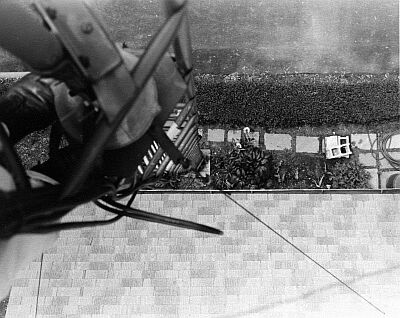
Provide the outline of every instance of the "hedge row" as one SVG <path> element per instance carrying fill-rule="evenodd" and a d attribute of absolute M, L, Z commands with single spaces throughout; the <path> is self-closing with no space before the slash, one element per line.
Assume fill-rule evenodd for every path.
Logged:
<path fill-rule="evenodd" d="M 242 127 L 247 126 L 253 127 L 278 128 L 296 127 L 306 125 L 316 126 L 346 123 L 363 124 L 393 120 L 399 116 L 399 80 L 398 75 L 362 75 L 342 74 L 334 75 L 308 74 L 274 75 L 263 74 L 255 75 L 232 74 L 227 76 L 217 75 L 202 75 L 196 77 L 197 96 L 201 125 L 222 125 Z"/>
<path fill-rule="evenodd" d="M 315 74 L 302 74 L 280 75 L 260 74 L 256 75 L 236 74 L 228 75 L 199 75 L 195 77 L 200 125 L 222 125 L 234 128 L 243 126 L 273 128 L 284 128 L 308 125 L 312 126 L 331 125 L 342 123 L 365 124 L 393 120 L 399 117 L 399 75 L 393 75 Z M 14 80 L 0 78 L 0 95 L 5 92 Z"/>

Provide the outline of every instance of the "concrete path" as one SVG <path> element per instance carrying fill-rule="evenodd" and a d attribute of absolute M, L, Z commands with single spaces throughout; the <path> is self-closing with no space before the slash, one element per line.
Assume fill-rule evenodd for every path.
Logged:
<path fill-rule="evenodd" d="M 134 206 L 150 211 L 187 219 L 218 227 L 226 233 L 221 237 L 122 218 L 117 224 L 102 227 L 62 232 L 55 246 L 44 253 L 42 265 L 37 259 L 24 271 L 20 272 L 11 292 L 6 318 L 34 317 L 36 311 L 38 317 L 220 317 L 338 318 L 384 317 L 382 313 L 345 287 L 221 194 L 187 193 L 141 193 Z M 387 318 L 400 317 L 400 195 L 396 194 L 241 194 L 233 193 L 232 197 L 298 246 L 386 314 Z M 91 204 L 74 210 L 67 220 L 85 220 L 103 217 L 107 214 Z"/>

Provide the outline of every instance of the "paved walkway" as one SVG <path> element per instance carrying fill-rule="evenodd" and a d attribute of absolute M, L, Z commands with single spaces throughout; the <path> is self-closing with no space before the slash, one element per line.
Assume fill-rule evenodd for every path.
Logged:
<path fill-rule="evenodd" d="M 358 156 L 359 160 L 371 174 L 370 184 L 373 189 L 385 189 L 387 180 L 393 173 L 400 173 L 393 168 L 378 149 L 377 137 L 376 133 L 368 134 L 351 134 L 350 139 L 352 146 L 353 155 Z M 296 152 L 314 154 L 322 154 L 324 149 L 323 141 L 325 136 L 306 136 L 286 134 L 275 134 L 261 133 L 257 131 L 250 133 L 250 136 L 255 139 L 256 144 L 267 150 L 273 150 L 277 151 L 287 149 Z M 198 131 L 203 137 L 203 141 L 206 147 L 215 144 L 230 142 L 234 139 L 239 141 L 242 135 L 242 130 L 235 130 L 213 129 L 203 127 Z M 394 135 L 389 146 L 391 155 L 395 158 L 400 159 L 400 135 Z"/>
<path fill-rule="evenodd" d="M 42 265 L 37 259 L 25 270 L 20 272 L 11 293 L 6 318 L 34 317 L 36 309 L 38 318 L 61 317 L 167 317 L 272 318 L 338 318 L 395 318 L 400 317 L 400 194 L 243 194 L 233 193 L 232 197 L 302 249 L 386 314 L 386 316 L 345 287 L 221 194 L 189 193 L 147 193 L 140 193 L 134 206 L 142 209 L 212 225 L 224 230 L 224 236 L 216 236 L 124 218 L 112 225 L 102 227 L 62 232 L 55 246 L 44 253 Z M 72 211 L 67 220 L 85 220 L 103 217 L 107 214 L 91 204 Z"/>

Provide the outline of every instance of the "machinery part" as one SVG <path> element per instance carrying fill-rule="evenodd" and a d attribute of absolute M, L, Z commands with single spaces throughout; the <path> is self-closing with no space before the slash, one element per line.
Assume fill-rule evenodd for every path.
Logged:
<path fill-rule="evenodd" d="M 149 78 L 146 87 L 139 87 L 143 92 L 136 101 L 131 100 L 135 93 L 136 84 L 125 62 L 116 46 L 109 38 L 102 26 L 85 3 L 79 0 L 72 0 L 67 2 L 52 0 L 36 0 L 35 7 L 52 32 L 56 35 L 65 48 L 94 93 L 97 104 L 104 112 L 105 118 L 110 126 L 116 119 L 118 114 L 124 105 L 131 103 L 129 111 L 120 123 L 118 128 L 114 133 L 106 146 L 109 149 L 125 146 L 139 139 L 149 128 L 154 118 L 160 111 L 160 107 L 157 103 L 157 94 L 154 82 Z M 66 96 L 66 104 L 73 102 L 78 105 L 73 108 L 77 110 L 75 117 L 81 117 L 82 101 L 72 101 Z M 62 91 L 57 96 L 69 95 Z M 61 113 L 61 117 L 66 117 L 65 113 Z M 56 104 L 63 105 L 62 101 Z M 55 17 L 53 12 L 57 13 Z"/>
<path fill-rule="evenodd" d="M 132 81 L 136 84 L 130 90 L 131 93 L 129 99 L 121 108 L 113 121 L 110 123 L 106 120 L 102 120 L 97 127 L 83 151 L 81 164 L 74 172 L 66 186 L 63 195 L 65 197 L 79 190 L 91 169 L 92 164 L 100 153 L 110 137 L 116 130 L 126 115 L 132 108 L 140 94 L 145 86 L 174 38 L 182 20 L 183 11 L 179 10 L 165 22 L 163 26 L 150 43 L 146 51 L 141 57 L 131 73 Z"/>
<path fill-rule="evenodd" d="M 196 129 L 197 118 L 195 114 L 194 93 L 191 69 L 189 38 L 185 39 L 180 30 L 186 14 L 185 5 L 187 1 L 173 0 L 166 0 L 168 19 L 149 45 L 147 49 L 132 69 L 124 61 L 120 63 L 117 56 L 96 60 L 93 65 L 90 58 L 91 50 L 85 50 L 79 42 L 80 37 L 94 36 L 99 30 L 98 39 L 109 44 L 106 35 L 93 17 L 86 19 L 76 29 L 73 14 L 71 22 L 63 16 L 64 12 L 57 9 L 61 4 L 53 0 L 44 1 L 37 0 L 36 10 L 42 15 L 48 28 L 57 34 L 67 51 L 67 56 L 55 61 L 51 68 L 43 67 L 38 70 L 66 81 L 70 89 L 76 88 L 72 93 L 79 93 L 87 106 L 99 107 L 104 111 L 99 114 L 93 133 L 88 140 L 83 138 L 84 143 L 79 165 L 71 172 L 71 177 L 65 185 L 56 185 L 34 189 L 23 189 L 6 196 L 0 195 L 0 205 L 6 207 L 0 215 L 0 224 L 5 224 L 5 230 L 0 235 L 11 235 L 15 232 L 30 233 L 44 233 L 85 226 L 94 226 L 113 222 L 124 216 L 217 234 L 223 234 L 218 230 L 204 225 L 138 210 L 130 207 L 140 187 L 150 181 L 143 178 L 143 169 L 137 163 L 146 155 L 147 163 L 163 147 L 175 162 L 184 167 L 189 166 L 188 158 L 182 155 L 183 150 L 192 156 L 194 142 L 193 133 Z M 133 166 L 134 172 L 125 185 L 118 175 L 94 175 L 94 178 L 87 178 L 95 166 L 97 159 L 130 111 L 134 110 L 138 121 L 146 117 L 141 116 L 147 109 L 138 103 L 138 100 L 172 42 L 182 60 L 178 62 L 178 69 L 185 81 L 176 81 L 175 92 L 184 92 L 187 84 L 186 92 L 188 103 L 180 113 L 176 122 L 178 128 L 190 114 L 187 124 L 182 130 L 175 143 L 169 139 L 162 128 L 180 97 L 179 94 L 169 99 L 164 108 L 157 116 L 153 113 L 153 127 L 149 130 L 142 125 L 136 139 L 126 147 L 105 151 L 110 155 L 117 151 L 129 149 L 124 161 Z M 73 208 L 88 201 L 94 201 L 106 210 L 118 215 L 110 220 L 86 222 L 52 223 L 69 212 Z M 115 201 L 126 195 L 126 190 L 131 192 L 131 197 L 126 205 L 121 205 Z M 64 77 L 62 70 L 69 62 L 75 71 L 68 73 L 69 79 Z M 71 12 L 83 7 L 81 2 L 73 0 Z M 163 78 L 157 85 L 165 90 L 168 96 L 168 85 L 162 86 Z M 57 143 L 52 146 L 52 153 L 57 152 Z M 120 192 L 116 186 L 124 186 Z M 78 54 L 85 51 L 88 56 Z M 159 178 L 152 172 L 154 179 Z M 91 45 L 98 44 L 90 40 Z M 56 140 L 59 134 L 54 132 Z M 78 83 L 74 87 L 74 79 Z M 107 163 L 107 155 L 103 158 Z M 68 25 L 74 20 L 73 26 Z M 164 72 L 161 77 L 169 72 Z M 79 32 L 78 36 L 73 32 Z M 118 96 L 121 92 L 124 96 Z"/>
<path fill-rule="evenodd" d="M 19 4 L 12 0 L 6 0 L 1 2 L 0 19 L 1 23 L 0 42 L 0 46 L 9 51 L 29 65 L 33 69 L 43 71 L 47 71 L 54 68 L 55 65 L 59 65 L 64 58 L 63 50 L 61 45 L 54 34 L 48 32 L 44 32 L 43 27 L 35 16 L 27 11 L 22 4 Z M 32 48 L 35 48 L 35 54 L 32 54 Z"/>
<path fill-rule="evenodd" d="M 0 100 L 1 114 L 1 119 L 7 126 L 11 134 L 9 137 L 12 144 L 14 144 L 27 135 L 35 131 L 44 129 L 57 120 L 57 116 L 54 110 L 54 96 L 51 87 L 51 81 L 43 80 L 38 75 L 28 74 L 14 84 Z"/>

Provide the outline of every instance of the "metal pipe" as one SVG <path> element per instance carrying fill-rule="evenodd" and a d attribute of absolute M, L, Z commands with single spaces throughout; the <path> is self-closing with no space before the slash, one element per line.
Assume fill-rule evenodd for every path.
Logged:
<path fill-rule="evenodd" d="M 191 147 L 197 143 L 198 143 L 199 139 L 198 140 L 198 136 L 193 136 L 189 142 L 188 145 L 185 150 L 184 150 L 187 157 L 189 157 L 190 153 L 190 151 Z"/>
<path fill-rule="evenodd" d="M 196 166 L 195 168 L 197 168 L 197 166 L 200 162 L 203 156 L 199 146 L 198 144 L 199 140 L 200 142 L 201 136 L 194 134 L 185 147 L 185 149 L 181 152 L 185 154 L 185 157 L 189 158 L 193 167 Z M 190 157 L 195 154 L 193 152 L 196 147 L 196 144 L 199 151 L 200 158 L 199 159 L 197 155 L 196 157 L 195 160 L 190 160 L 194 158 Z M 174 172 L 175 171 L 178 169 L 174 168 Z M 180 170 L 179 168 L 178 171 Z"/>
<path fill-rule="evenodd" d="M 192 68 L 192 56 L 191 52 L 192 50 L 190 38 L 189 23 L 186 8 L 185 10 L 181 26 L 174 41 L 173 45 L 177 61 L 178 68 L 186 81 L 188 88 L 186 93 L 189 100 L 183 109 L 176 118 L 175 122 L 178 128 L 180 128 L 190 113 L 196 110 L 194 94 L 194 84 L 193 77 L 191 72 Z M 168 155 L 160 162 L 160 159 L 163 153 L 162 149 L 159 149 L 145 171 L 144 177 L 147 177 L 153 170 L 156 165 L 160 163 L 160 165 L 157 172 L 159 175 L 163 173 L 170 163 L 170 159 Z M 197 114 L 195 114 L 189 121 L 176 140 L 175 145 L 181 150 L 181 142 L 186 150 L 188 145 L 184 145 L 191 136 L 186 136 L 188 131 L 195 122 L 197 122 Z M 176 7 L 183 7 L 185 0 L 167 0 L 165 3 L 166 12 L 167 16 L 171 16 L 173 13 Z"/>
<path fill-rule="evenodd" d="M 191 158 L 193 158 L 195 149 L 196 147 L 196 142 L 193 142 L 189 148 L 189 149 L 186 156 L 190 159 Z M 184 170 L 181 165 L 174 171 L 177 173 L 177 174 Z"/>
<path fill-rule="evenodd" d="M 178 127 L 180 127 L 186 119 L 186 118 L 194 108 L 195 99 L 192 99 L 188 101 L 185 107 L 180 113 L 178 117 L 175 121 Z"/>
<path fill-rule="evenodd" d="M 196 127 L 194 125 L 194 119 L 196 118 L 192 118 L 189 122 L 187 126 L 185 126 L 185 130 L 187 127 L 188 131 L 190 127 L 191 129 L 189 132 L 185 131 L 185 133 L 183 132 L 179 135 L 178 139 L 175 144 L 178 148 L 178 150 L 181 150 L 184 146 L 185 144 L 182 143 L 184 139 L 188 135 L 190 136 L 196 129 Z M 168 155 L 161 164 L 160 167 L 157 172 L 156 175 L 161 175 L 168 165 L 170 163 L 171 159 Z M 190 126 L 189 124 L 190 122 Z"/>
<path fill-rule="evenodd" d="M 143 175 L 143 179 L 146 179 L 151 173 L 158 164 L 160 164 L 160 162 L 161 158 L 164 153 L 164 150 L 161 148 L 159 148 L 156 153 L 153 157 L 148 166 L 147 166 Z"/>
<path fill-rule="evenodd" d="M 196 118 L 194 117 L 192 117 L 187 124 L 181 133 L 178 137 L 175 143 L 175 146 L 179 148 L 180 145 L 188 132 L 190 128 L 192 128 L 195 123 Z M 171 159 L 170 160 L 169 156 L 166 156 L 166 157 L 162 163 L 161 163 L 158 173 L 157 171 L 157 175 L 160 175 L 165 169 L 169 163 Z"/>
<path fill-rule="evenodd" d="M 191 130 L 189 132 L 185 137 L 180 146 L 182 153 L 186 150 L 187 146 L 194 137 L 198 134 L 197 130 L 198 130 L 196 126 L 193 126 Z"/>
<path fill-rule="evenodd" d="M 181 151 L 184 155 L 184 156 L 188 158 L 188 154 L 187 151 L 195 140 L 196 135 L 195 130 L 196 130 L 194 126 L 193 128 L 190 135 L 186 136 L 187 137 L 188 137 L 181 146 Z M 178 170 L 176 169 L 182 165 L 178 165 L 180 164 L 172 166 L 173 167 L 169 169 L 170 172 Z"/>
<path fill-rule="evenodd" d="M 182 7 L 186 5 L 187 0 L 164 0 L 164 5 L 167 16 L 168 19 L 171 15 L 172 15 L 177 11 L 181 9 Z"/>
<path fill-rule="evenodd" d="M 45 29 L 40 19 L 36 17 L 20 4 L 13 1 L 6 0 L 1 2 L 0 17 L 0 46 L 14 55 L 30 66 L 32 69 L 40 71 L 48 71 L 60 64 L 64 57 L 62 46 L 54 34 Z"/>
<path fill-rule="evenodd" d="M 169 168 L 174 165 L 171 163 L 170 165 L 171 158 L 167 155 L 163 162 L 161 163 L 159 171 L 156 175 L 160 175 L 166 168 L 166 170 L 171 169 Z M 180 133 L 182 134 L 178 137 L 179 141 L 179 146 L 177 141 L 175 144 L 178 148 L 178 150 L 181 150 L 183 148 L 184 144 L 182 144 L 182 140 L 186 137 L 187 134 Z M 194 132 L 191 132 L 196 128 L 191 125 L 192 127 L 192 129 L 189 134 Z"/>
<path fill-rule="evenodd" d="M 157 164 L 162 164 L 162 162 L 160 163 L 161 158 L 164 152 L 163 148 L 159 148 L 147 168 L 144 174 L 144 179 L 148 177 L 152 172 L 154 168 Z M 190 100 L 183 109 L 178 116 L 178 117 L 175 122 L 176 126 L 180 128 L 182 125 L 184 121 L 192 109 L 193 104 L 194 100 Z M 160 175 L 164 170 L 166 166 L 161 165 L 162 171 L 158 171 Z M 183 130 L 180 134 L 180 135 L 184 133 Z M 177 145 L 177 141 L 176 140 L 175 145 Z M 186 128 L 187 124 L 185 127 Z"/>
<path fill-rule="evenodd" d="M 190 150 L 196 142 L 195 140 L 197 135 L 193 134 L 185 145 L 183 146 L 182 153 L 185 157 L 189 158 L 189 151 L 187 150 Z M 181 167 L 181 165 L 179 164 L 174 166 L 171 172 L 175 171 L 179 168 L 177 167 Z"/>
<path fill-rule="evenodd" d="M 188 133 L 192 127 L 196 125 L 197 119 L 194 115 L 188 122 L 182 130 L 181 134 L 180 134 L 175 142 L 175 144 L 178 148 L 182 142 L 185 137 Z"/>

